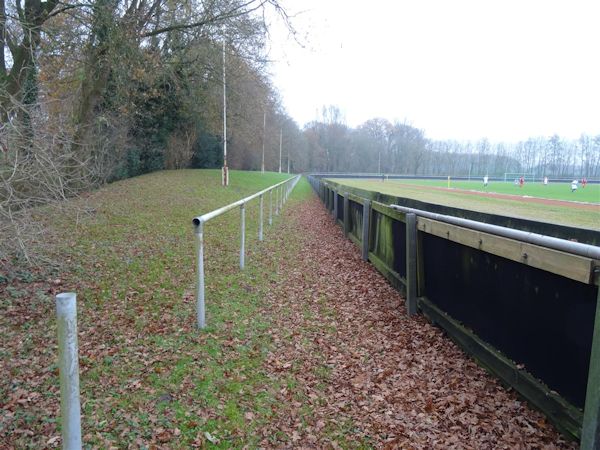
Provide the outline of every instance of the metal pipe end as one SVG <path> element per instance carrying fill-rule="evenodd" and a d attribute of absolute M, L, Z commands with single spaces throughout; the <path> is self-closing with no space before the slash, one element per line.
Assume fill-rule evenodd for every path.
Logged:
<path fill-rule="evenodd" d="M 194 218 L 192 222 L 195 227 L 199 227 L 201 223 L 201 220 L 197 217 L 195 218 Z"/>

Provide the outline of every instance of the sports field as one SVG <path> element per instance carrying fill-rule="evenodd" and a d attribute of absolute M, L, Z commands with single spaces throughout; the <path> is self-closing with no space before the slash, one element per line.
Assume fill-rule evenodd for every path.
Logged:
<path fill-rule="evenodd" d="M 551 183 L 544 185 L 540 182 L 525 182 L 523 186 L 515 185 L 512 181 L 508 182 L 498 181 L 490 181 L 485 188 L 481 180 L 473 180 L 469 181 L 463 180 L 423 180 L 404 180 L 387 180 L 386 182 L 393 182 L 405 184 L 413 184 L 417 185 L 468 190 L 524 196 L 581 202 L 600 203 L 600 184 L 587 184 L 584 189 L 580 183 L 578 189 L 574 192 L 571 191 L 571 185 L 569 182 L 559 183 Z"/>
<path fill-rule="evenodd" d="M 492 181 L 485 188 L 482 181 L 451 181 L 448 188 L 448 180 L 390 180 L 336 179 L 332 181 L 359 188 L 371 190 L 391 195 L 421 200 L 426 202 L 503 215 L 600 230 L 600 184 L 589 184 L 584 188 L 580 185 L 576 192 L 571 192 L 570 183 L 551 183 L 545 186 L 541 183 L 526 183 L 521 187 L 510 182 Z"/>

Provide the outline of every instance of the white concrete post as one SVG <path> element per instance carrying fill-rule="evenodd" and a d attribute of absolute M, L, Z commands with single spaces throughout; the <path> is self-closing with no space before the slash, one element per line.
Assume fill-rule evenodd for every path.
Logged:
<path fill-rule="evenodd" d="M 58 350 L 61 403 L 62 442 L 64 450 L 78 450 L 82 448 L 81 429 L 79 376 L 78 355 L 77 324 L 77 306 L 75 293 L 61 293 L 56 296 L 57 329 L 58 333 Z"/>

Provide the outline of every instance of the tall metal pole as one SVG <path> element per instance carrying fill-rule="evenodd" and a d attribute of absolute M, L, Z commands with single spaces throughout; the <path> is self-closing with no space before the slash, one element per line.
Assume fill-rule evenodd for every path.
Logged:
<path fill-rule="evenodd" d="M 290 171 L 290 159 L 289 146 L 288 146 L 287 163 L 287 172 L 289 175 Z"/>
<path fill-rule="evenodd" d="M 279 162 L 279 173 L 282 173 L 282 129 L 280 129 L 280 143 Z"/>
<path fill-rule="evenodd" d="M 226 90 L 226 77 L 225 54 L 225 40 L 223 40 L 223 48 L 222 52 L 223 60 L 223 120 L 224 154 L 224 159 L 222 171 L 222 182 L 223 186 L 228 186 L 229 182 L 228 174 L 227 159 L 227 119 L 226 121 L 227 113 Z"/>
<path fill-rule="evenodd" d="M 56 304 L 58 339 L 59 372 L 60 382 L 61 402 L 62 439 L 63 449 L 69 450 L 82 448 L 80 407 L 79 373 L 78 356 L 76 293 L 61 293 L 56 296 Z"/>
<path fill-rule="evenodd" d="M 265 169 L 265 146 L 266 126 L 266 112 L 265 110 L 263 117 L 263 130 L 262 151 L 262 156 L 261 173 L 263 173 L 264 175 Z"/>

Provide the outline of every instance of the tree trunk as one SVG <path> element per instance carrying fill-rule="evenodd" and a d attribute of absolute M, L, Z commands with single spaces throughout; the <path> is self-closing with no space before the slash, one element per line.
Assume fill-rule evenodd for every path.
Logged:
<path fill-rule="evenodd" d="M 78 153 L 82 152 L 85 145 L 89 143 L 90 133 L 94 124 L 94 119 L 107 87 L 110 75 L 110 63 L 108 59 L 110 47 L 111 27 L 115 25 L 114 12 L 117 5 L 114 0 L 98 0 L 94 6 L 94 11 L 92 29 L 86 51 L 86 58 L 79 102 L 75 117 L 75 127 L 74 142 Z"/>

